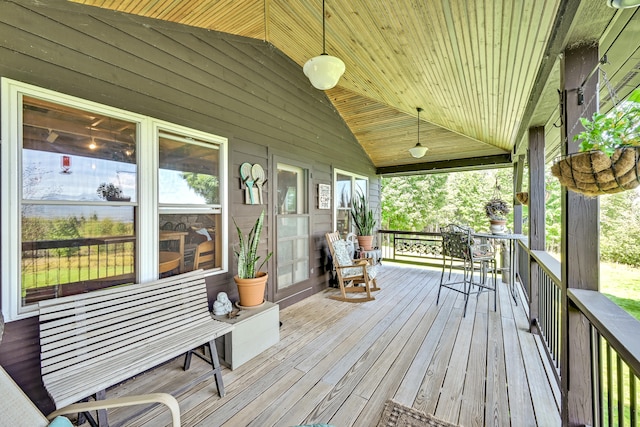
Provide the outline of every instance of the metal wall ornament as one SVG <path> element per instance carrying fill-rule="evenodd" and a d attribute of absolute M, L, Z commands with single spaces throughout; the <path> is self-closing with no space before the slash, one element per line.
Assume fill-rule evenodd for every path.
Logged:
<path fill-rule="evenodd" d="M 240 168 L 241 186 L 245 193 L 245 204 L 256 205 L 260 205 L 264 203 L 263 196 L 263 187 L 267 180 L 264 170 L 260 164 L 251 164 L 247 162 L 241 164 Z"/>

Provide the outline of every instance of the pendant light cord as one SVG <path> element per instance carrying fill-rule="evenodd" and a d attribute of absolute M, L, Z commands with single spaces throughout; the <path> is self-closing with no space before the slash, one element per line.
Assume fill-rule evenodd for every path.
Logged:
<path fill-rule="evenodd" d="M 326 53 L 325 33 L 325 0 L 323 0 L 322 6 L 322 13 L 323 33 L 323 53 L 321 54 L 325 55 Z"/>

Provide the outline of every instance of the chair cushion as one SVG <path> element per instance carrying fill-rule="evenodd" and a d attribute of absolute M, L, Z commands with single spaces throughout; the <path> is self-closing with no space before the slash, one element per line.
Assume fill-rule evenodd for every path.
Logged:
<path fill-rule="evenodd" d="M 49 424 L 48 427 L 73 427 L 73 425 L 70 421 L 70 420 L 65 417 L 61 416 L 58 416 L 52 420 Z"/>
<path fill-rule="evenodd" d="M 347 242 L 343 240 L 338 240 L 334 242 L 333 241 L 333 245 L 335 257 L 334 263 L 339 266 L 343 267 L 353 265 L 353 261 L 349 255 L 346 245 L 347 245 Z"/>

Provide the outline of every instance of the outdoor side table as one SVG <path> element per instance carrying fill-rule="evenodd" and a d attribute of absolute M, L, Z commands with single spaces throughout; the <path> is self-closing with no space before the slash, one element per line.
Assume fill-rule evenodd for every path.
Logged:
<path fill-rule="evenodd" d="M 238 317 L 231 319 L 224 315 L 212 317 L 217 320 L 234 325 L 234 330 L 215 340 L 221 362 L 233 370 L 237 368 L 273 345 L 279 342 L 279 305 L 267 301 L 260 307 L 249 309 L 243 309 Z"/>

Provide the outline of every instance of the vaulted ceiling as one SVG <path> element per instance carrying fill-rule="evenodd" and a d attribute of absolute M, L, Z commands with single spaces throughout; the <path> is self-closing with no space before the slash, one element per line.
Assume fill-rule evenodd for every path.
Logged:
<path fill-rule="evenodd" d="M 566 46 L 580 43 L 599 42 L 602 54 L 608 52 L 609 64 L 605 66 L 612 83 L 623 97 L 640 84 L 640 12 L 636 9 L 615 10 L 607 7 L 606 0 L 331 0 L 326 2 L 326 52 L 345 61 L 346 71 L 336 87 L 325 92 L 380 173 L 429 170 L 436 164 L 443 166 L 505 161 L 523 150 L 527 127 L 546 125 L 549 129 L 549 140 L 559 140 L 552 124 L 558 116 L 559 55 Z M 263 40 L 274 45 L 301 66 L 310 58 L 322 53 L 322 0 L 71 0 L 81 3 Z M 417 107 L 422 107 L 419 140 L 430 149 L 423 159 L 413 159 L 407 150 L 418 142 Z"/>

